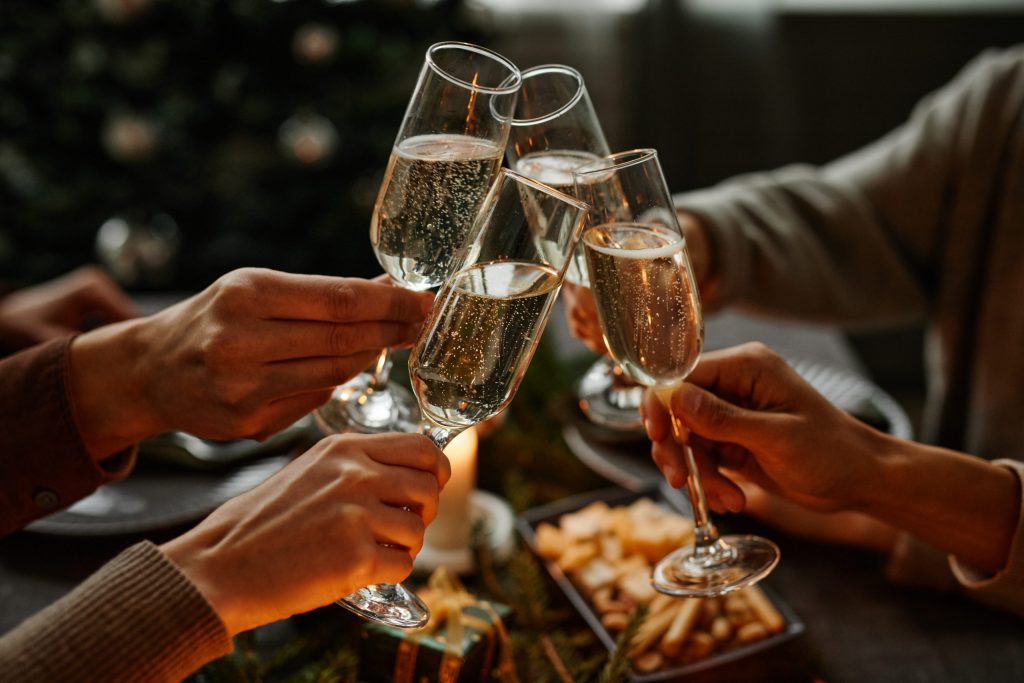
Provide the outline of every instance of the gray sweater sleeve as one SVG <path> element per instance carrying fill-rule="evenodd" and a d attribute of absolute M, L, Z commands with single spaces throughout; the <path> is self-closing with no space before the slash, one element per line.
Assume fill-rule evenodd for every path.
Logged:
<path fill-rule="evenodd" d="M 713 188 L 675 196 L 677 206 L 696 215 L 707 230 L 715 260 L 715 284 L 706 303 L 711 310 L 732 304 L 761 312 L 850 325 L 885 324 L 924 317 L 935 294 L 947 237 L 944 227 L 954 213 L 970 214 L 973 204 L 981 204 L 991 189 L 991 176 L 975 173 L 987 156 L 996 159 L 1008 128 L 998 104 L 1011 65 L 1020 63 L 1020 50 L 986 54 L 968 65 L 954 81 L 921 102 L 906 123 L 873 144 L 820 168 L 798 164 L 772 172 L 739 176 Z"/>
<path fill-rule="evenodd" d="M 65 597 L 30 618 L 0 639 L 0 678 L 25 683 L 53 683 L 61 681 L 133 682 L 179 681 L 200 666 L 231 651 L 231 640 L 217 613 L 187 578 L 151 543 L 145 541 L 124 551 Z"/>

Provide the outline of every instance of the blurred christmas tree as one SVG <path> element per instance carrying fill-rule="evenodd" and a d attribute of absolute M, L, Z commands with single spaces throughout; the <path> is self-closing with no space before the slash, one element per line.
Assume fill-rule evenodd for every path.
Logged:
<path fill-rule="evenodd" d="M 65 0 L 59 4 L 6 0 L 0 28 L 0 279 L 23 284 L 48 278 L 96 258 L 97 231 L 103 226 L 101 243 L 115 259 L 126 240 L 140 234 L 156 243 L 139 247 L 152 262 L 177 249 L 177 262 L 165 272 L 121 273 L 127 284 L 196 290 L 235 266 L 256 265 L 293 271 L 367 276 L 381 272 L 368 244 L 368 222 L 380 178 L 427 45 L 443 39 L 476 39 L 459 20 L 459 0 L 188 0 Z"/>

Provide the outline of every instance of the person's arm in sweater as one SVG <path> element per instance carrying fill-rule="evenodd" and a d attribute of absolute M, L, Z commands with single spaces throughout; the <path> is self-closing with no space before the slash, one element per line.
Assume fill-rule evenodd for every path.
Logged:
<path fill-rule="evenodd" d="M 949 221 L 980 222 L 986 219 L 983 208 L 999 182 L 1001 152 L 1011 143 L 1019 109 L 1019 94 L 1024 85 L 1024 47 L 983 54 L 948 84 L 922 101 L 905 124 L 859 151 L 821 167 L 794 165 L 772 172 L 738 176 L 714 188 L 675 196 L 678 208 L 699 224 L 709 257 L 703 268 L 707 282 L 701 293 L 710 310 L 734 304 L 759 311 L 830 322 L 875 324 L 924 317 L 942 273 L 934 273 L 945 253 Z"/>
<path fill-rule="evenodd" d="M 749 502 L 738 481 L 752 482 L 759 488 L 816 513 L 846 512 L 843 523 L 857 522 L 850 512 L 874 521 L 879 550 L 895 541 L 895 530 L 908 532 L 946 553 L 961 586 L 973 596 L 1024 615 L 1024 504 L 1021 499 L 1024 464 L 1014 461 L 989 462 L 957 452 L 898 439 L 871 428 L 830 404 L 774 353 L 757 343 L 706 354 L 683 386 L 672 395 L 672 411 L 689 431 L 711 507 L 740 512 Z M 673 438 L 667 413 L 650 391 L 643 404 L 644 421 L 653 445 L 651 453 L 671 486 L 683 486 L 687 472 L 681 448 Z"/>
<path fill-rule="evenodd" d="M 158 548 L 147 542 L 129 548 L 65 597 L 30 618 L 0 640 L 0 669 L 5 679 L 28 683 L 74 680 L 125 682 L 177 681 L 209 661 L 230 651 L 233 634 L 327 604 L 367 584 L 400 581 L 411 572 L 413 558 L 421 546 L 425 527 L 436 515 L 438 493 L 451 475 L 447 459 L 426 437 L 418 435 L 346 435 L 327 437 L 261 486 L 223 505 L 194 529 Z"/>
<path fill-rule="evenodd" d="M 154 316 L 107 325 L 68 340 L 48 342 L 0 361 L 0 536 L 87 495 L 104 482 L 127 475 L 134 461 L 133 446 L 145 438 L 165 431 L 184 431 L 209 439 L 264 438 L 290 424 L 327 400 L 332 389 L 366 367 L 383 347 L 410 344 L 431 303 L 431 296 L 360 279 L 297 275 L 247 268 L 224 276 L 201 293 Z"/>

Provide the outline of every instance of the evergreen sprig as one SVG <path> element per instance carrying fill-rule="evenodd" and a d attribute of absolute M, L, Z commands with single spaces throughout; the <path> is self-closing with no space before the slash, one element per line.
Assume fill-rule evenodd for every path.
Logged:
<path fill-rule="evenodd" d="M 629 653 L 631 644 L 648 613 L 647 605 L 640 605 L 633 613 L 626 627 L 617 639 L 616 645 L 600 675 L 597 683 L 624 683 L 629 680 Z"/>

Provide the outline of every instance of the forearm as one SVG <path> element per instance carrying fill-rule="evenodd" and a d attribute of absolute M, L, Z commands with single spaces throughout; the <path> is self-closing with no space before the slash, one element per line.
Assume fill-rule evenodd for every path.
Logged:
<path fill-rule="evenodd" d="M 906 265 L 900 238 L 887 230 L 884 217 L 875 210 L 869 198 L 855 188 L 826 176 L 822 169 L 806 166 L 790 166 L 773 172 L 741 176 L 718 187 L 674 197 L 678 207 L 701 223 L 713 258 L 709 258 L 710 276 L 701 291 L 710 310 L 738 304 L 757 312 L 805 318 L 829 323 L 866 324 L 906 320 L 923 315 L 925 301 L 922 289 Z"/>
<path fill-rule="evenodd" d="M 231 641 L 217 614 L 177 568 L 150 543 L 141 543 L 122 553 L 68 595 L 32 617 L 0 639 L 0 670 L 11 679 L 26 683 L 73 679 L 127 682 L 181 679 L 203 664 L 230 651 Z"/>
<path fill-rule="evenodd" d="M 146 324 L 146 318 L 106 326 L 78 336 L 72 343 L 70 351 L 70 377 L 71 399 L 76 425 L 89 454 L 98 461 L 125 449 L 154 434 L 164 431 L 153 411 L 149 410 L 144 381 L 146 352 L 140 332 Z"/>
<path fill-rule="evenodd" d="M 876 479 L 866 487 L 866 498 L 857 506 L 860 510 L 907 532 L 982 572 L 995 573 L 1006 566 L 1010 545 L 1020 517 L 1021 493 L 1018 478 L 1013 472 L 983 460 L 948 450 L 889 438 L 887 452 L 880 456 Z"/>

